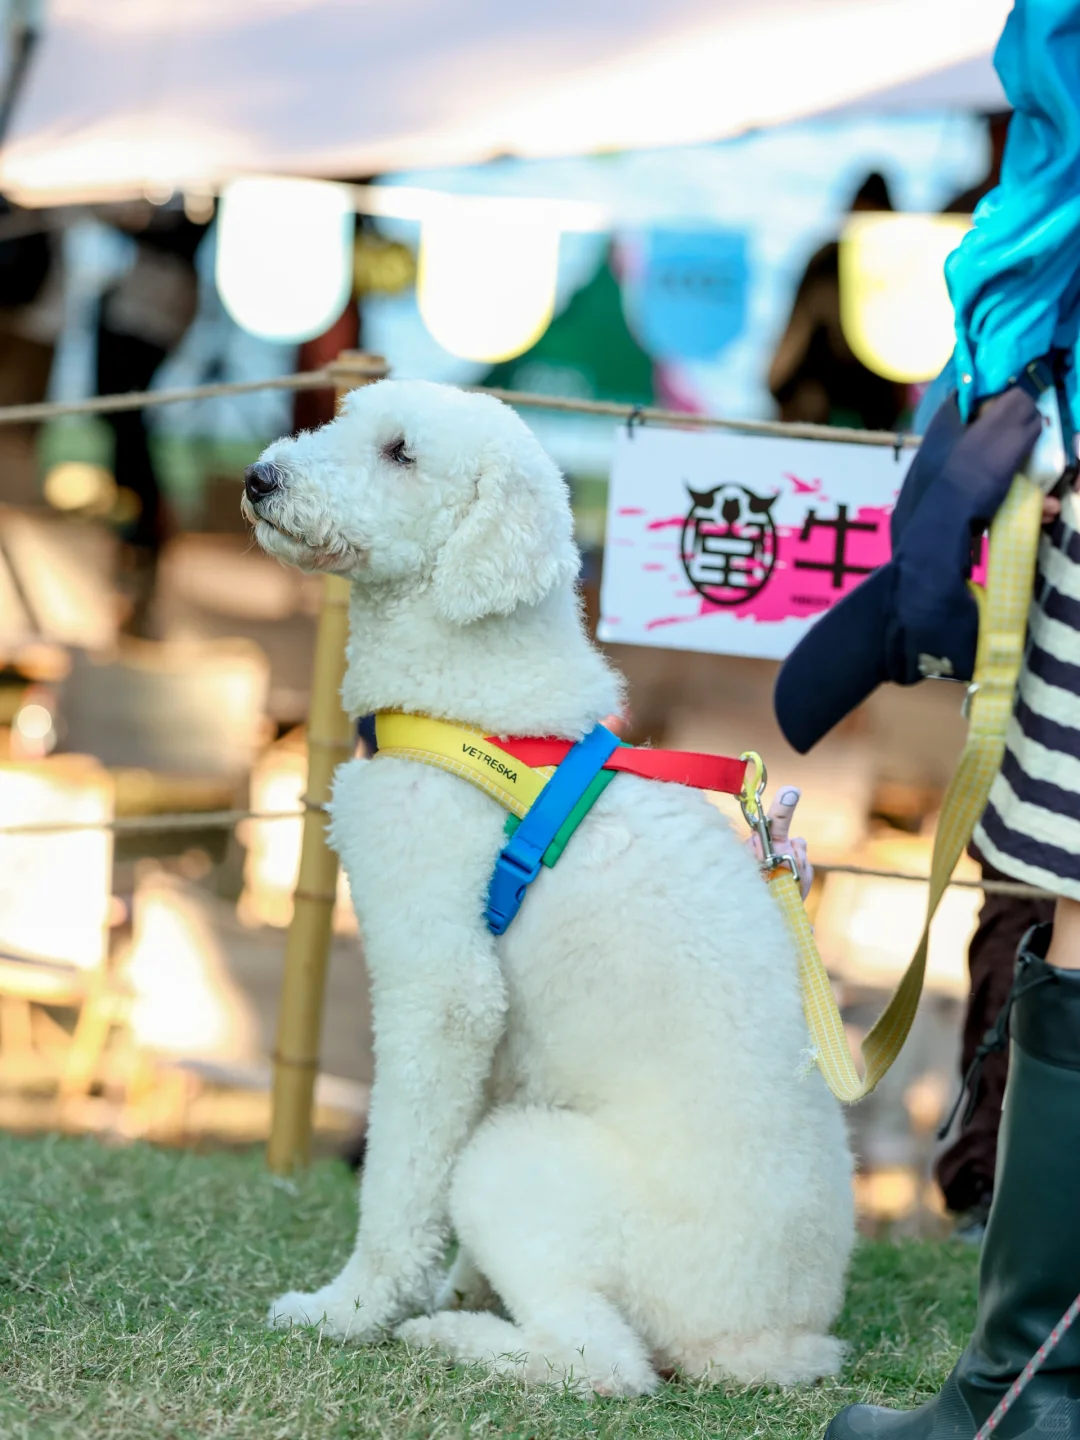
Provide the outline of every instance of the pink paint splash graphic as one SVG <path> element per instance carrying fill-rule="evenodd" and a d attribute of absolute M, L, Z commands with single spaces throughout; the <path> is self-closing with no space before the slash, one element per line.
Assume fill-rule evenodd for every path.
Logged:
<path fill-rule="evenodd" d="M 784 472 L 783 478 L 791 482 L 794 494 L 821 494 L 823 487 L 823 482 L 819 477 L 808 482 L 801 479 L 792 473 Z"/>
<path fill-rule="evenodd" d="M 837 540 L 835 528 L 822 524 L 811 526 L 804 540 L 802 526 L 776 526 L 776 561 L 768 581 L 758 593 L 735 605 L 717 605 L 701 595 L 697 613 L 656 617 L 645 625 L 648 630 L 694 621 L 714 613 L 725 613 L 736 619 L 748 619 L 758 623 L 777 623 L 791 618 L 807 619 L 824 612 L 866 578 L 864 573 L 888 561 L 890 553 L 889 520 L 892 506 L 861 508 L 847 520 L 873 528 L 848 532 L 842 557 L 846 567 L 859 567 L 859 572 L 836 570 Z M 834 520 L 833 507 L 818 512 L 819 521 Z M 649 530 L 673 524 L 672 520 L 652 521 Z"/>

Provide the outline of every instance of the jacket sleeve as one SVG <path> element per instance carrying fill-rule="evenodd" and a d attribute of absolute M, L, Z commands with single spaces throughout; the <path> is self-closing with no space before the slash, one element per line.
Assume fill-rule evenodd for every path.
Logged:
<path fill-rule="evenodd" d="M 1080 320 L 1080 0 L 1016 0 L 995 54 L 995 65 L 1013 109 L 999 184 L 976 208 L 974 226 L 946 263 L 946 276 L 955 312 L 957 343 L 954 361 L 962 415 L 968 419 L 978 401 L 1005 389 L 1026 365 L 1054 348 L 1075 351 Z M 1080 427 L 1075 365 L 1068 380 L 1075 429 Z"/>

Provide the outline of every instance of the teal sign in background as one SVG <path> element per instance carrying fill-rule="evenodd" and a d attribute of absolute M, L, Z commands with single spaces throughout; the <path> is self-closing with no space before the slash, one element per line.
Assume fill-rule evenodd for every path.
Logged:
<path fill-rule="evenodd" d="M 711 229 L 656 229 L 645 234 L 637 273 L 627 277 L 625 300 L 628 321 L 642 346 L 658 360 L 713 360 L 742 333 L 747 323 L 749 280 L 748 244 L 745 230 Z"/>

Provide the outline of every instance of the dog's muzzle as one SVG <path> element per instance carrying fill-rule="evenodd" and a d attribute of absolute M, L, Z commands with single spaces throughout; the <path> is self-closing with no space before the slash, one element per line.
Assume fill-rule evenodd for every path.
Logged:
<path fill-rule="evenodd" d="M 251 465 L 244 472 L 245 494 L 250 504 L 254 506 L 283 487 L 285 479 L 284 471 L 272 463 L 261 461 Z"/>

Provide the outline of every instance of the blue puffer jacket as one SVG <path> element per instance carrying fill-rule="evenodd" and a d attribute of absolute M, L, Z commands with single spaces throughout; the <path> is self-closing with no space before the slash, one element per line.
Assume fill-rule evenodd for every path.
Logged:
<path fill-rule="evenodd" d="M 995 65 L 1013 109 L 999 184 L 976 208 L 974 226 L 946 263 L 946 276 L 955 311 L 957 339 L 953 381 L 959 391 L 961 416 L 968 420 L 979 400 L 1005 390 L 1028 363 L 1056 349 L 1075 355 L 1080 324 L 1080 0 L 1016 0 L 995 54 Z M 1065 380 L 1074 431 L 1080 431 L 1080 395 L 1075 364 Z"/>

